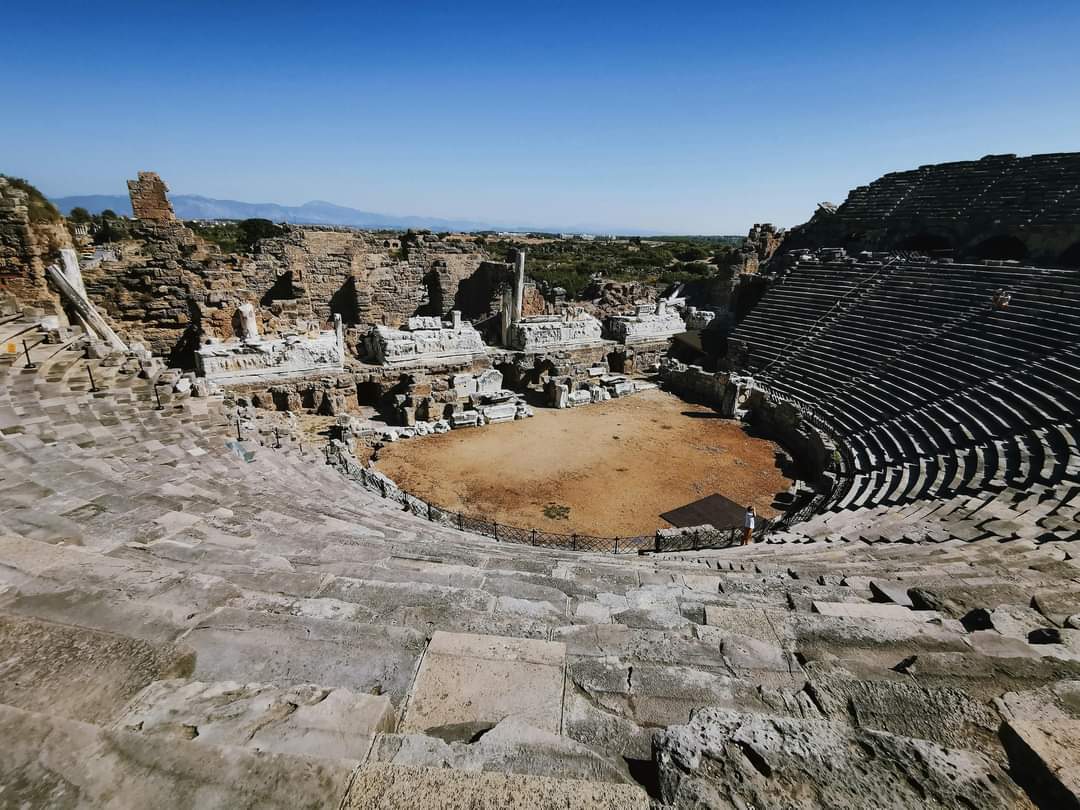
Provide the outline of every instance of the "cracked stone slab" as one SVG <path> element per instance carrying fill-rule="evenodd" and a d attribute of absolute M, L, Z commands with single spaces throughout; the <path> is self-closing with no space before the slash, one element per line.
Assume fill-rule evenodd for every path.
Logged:
<path fill-rule="evenodd" d="M 871 579 L 868 583 L 869 588 L 875 597 L 908 608 L 912 608 L 912 602 L 907 592 L 907 586 L 899 582 L 877 579 Z"/>
<path fill-rule="evenodd" d="M 459 770 L 522 774 L 618 783 L 633 783 L 624 763 L 618 757 L 604 756 L 590 748 L 569 738 L 534 728 L 518 718 L 510 717 L 501 722 L 475 742 L 449 742 L 422 734 L 380 734 L 371 753 L 370 762 L 384 762 L 398 766 L 449 767 Z"/>
<path fill-rule="evenodd" d="M 634 628 L 619 624 L 561 626 L 553 631 L 553 638 L 566 644 L 567 655 L 573 657 L 617 656 L 623 659 L 727 670 L 719 644 L 697 637 L 695 626 L 665 630 Z"/>
<path fill-rule="evenodd" d="M 566 646 L 560 642 L 437 631 L 432 637 L 413 686 L 401 730 L 423 731 L 448 740 L 466 739 L 493 727 L 505 718 L 513 716 L 536 728 L 556 734 L 560 733 Z"/>
<path fill-rule="evenodd" d="M 786 613 L 779 611 L 770 611 L 759 608 L 735 608 L 707 605 L 705 609 L 706 625 L 727 633 L 736 633 L 772 644 L 779 644 L 782 640 L 776 628 L 784 626 Z"/>
<path fill-rule="evenodd" d="M 1033 597 L 1032 604 L 1042 614 L 1059 627 L 1064 626 L 1069 617 L 1080 612 L 1080 589 L 1056 591 L 1044 590 L 1036 592 Z"/>
<path fill-rule="evenodd" d="M 1002 717 L 1008 720 L 1035 720 L 1080 719 L 1080 680 L 1060 680 L 1035 689 L 1006 693 L 995 699 L 994 703 Z"/>
<path fill-rule="evenodd" d="M 641 727 L 661 727 L 669 724 L 686 722 L 693 711 L 704 706 L 735 706 L 737 682 L 732 677 L 692 668 L 639 663 L 631 664 L 612 658 L 580 658 L 568 664 L 567 673 L 573 684 L 591 699 L 599 710 L 626 719 Z"/>
<path fill-rule="evenodd" d="M 816 661 L 807 666 L 809 680 L 806 689 L 816 705 L 832 720 L 846 720 L 863 729 L 885 731 L 902 736 L 926 739 L 946 747 L 980 751 L 998 759 L 1002 758 L 997 732 L 1000 719 L 990 706 L 973 698 L 963 690 L 955 687 L 929 687 L 920 685 L 908 676 L 886 670 L 872 678 L 859 677 L 836 665 Z"/>
<path fill-rule="evenodd" d="M 837 602 L 813 601 L 813 612 L 823 615 L 850 618 L 860 618 L 879 619 L 893 621 L 904 621 L 927 622 L 937 619 L 941 620 L 941 614 L 935 611 L 914 611 L 900 604 Z"/>
<path fill-rule="evenodd" d="M 326 682 L 359 692 L 388 695 L 396 703 L 404 697 L 425 644 L 425 637 L 417 631 L 405 628 L 302 617 L 258 613 L 237 608 L 223 608 L 203 619 L 183 637 L 183 642 L 197 653 L 194 678 L 206 681 L 244 680 L 284 686 Z"/>
<path fill-rule="evenodd" d="M 152 683 L 135 698 L 115 722 L 114 727 L 161 739 L 194 740 L 201 744 L 232 745 L 273 752 L 339 759 L 365 760 L 376 735 L 393 730 L 396 716 L 389 697 L 354 693 L 347 689 L 327 688 L 309 684 L 283 688 L 264 684 L 250 683 L 165 680 Z"/>

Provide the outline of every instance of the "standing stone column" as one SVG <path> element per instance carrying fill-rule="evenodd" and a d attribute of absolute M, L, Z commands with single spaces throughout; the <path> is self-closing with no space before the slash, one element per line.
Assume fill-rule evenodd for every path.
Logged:
<path fill-rule="evenodd" d="M 244 341 L 257 341 L 259 337 L 258 329 L 253 305 L 245 302 L 240 305 L 237 310 L 240 317 L 240 338 Z"/>
<path fill-rule="evenodd" d="M 513 291 L 509 289 L 504 289 L 502 293 L 501 311 L 500 315 L 501 335 L 501 344 L 505 347 L 511 348 L 511 342 L 510 337 L 511 333 L 513 305 Z"/>
<path fill-rule="evenodd" d="M 345 355 L 345 343 L 343 321 L 342 317 L 340 313 L 334 313 L 333 318 L 334 330 L 339 362 L 344 363 Z"/>
<path fill-rule="evenodd" d="M 515 273 L 513 291 L 513 323 L 517 323 L 522 319 L 525 273 L 525 249 L 520 249 L 516 251 L 515 260 Z"/>

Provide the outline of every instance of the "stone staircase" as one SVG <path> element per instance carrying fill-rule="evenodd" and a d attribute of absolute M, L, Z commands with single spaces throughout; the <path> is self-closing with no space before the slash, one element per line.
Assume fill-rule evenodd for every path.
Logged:
<path fill-rule="evenodd" d="M 1080 572 L 1064 539 L 1020 537 L 1002 546 L 992 524 L 978 522 L 986 537 L 930 543 L 792 543 L 683 555 L 620 557 L 503 544 L 426 522 L 341 477 L 311 448 L 272 445 L 257 425 L 239 442 L 223 401 L 174 393 L 167 372 L 144 380 L 135 364 L 110 366 L 68 347 L 38 344 L 26 369 L 22 356 L 5 356 L 0 365 L 0 718 L 0 807 L 647 807 L 651 801 L 672 806 L 861 806 L 871 790 L 881 806 L 952 807 L 970 794 L 980 807 L 1024 807 L 1070 785 L 1052 765 L 1067 749 L 1044 736 L 1077 719 L 1076 682 L 1080 680 Z"/>

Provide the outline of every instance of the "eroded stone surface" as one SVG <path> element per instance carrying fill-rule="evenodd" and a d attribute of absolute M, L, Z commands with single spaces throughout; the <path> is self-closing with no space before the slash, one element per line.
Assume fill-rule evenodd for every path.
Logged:
<path fill-rule="evenodd" d="M 885 671 L 875 680 L 858 678 L 838 666 L 820 663 L 809 664 L 807 691 L 816 705 L 824 711 L 829 719 L 840 721 L 848 719 L 861 729 L 885 731 L 902 736 L 926 739 L 950 748 L 962 748 L 986 753 L 996 759 L 1002 759 L 996 737 L 1000 717 L 987 704 L 974 700 L 963 690 L 953 687 L 924 687 L 909 676 Z"/>
<path fill-rule="evenodd" d="M 865 807 L 870 796 L 876 808 L 951 808 L 962 805 L 990 808 L 1030 807 L 1024 795 L 993 762 L 979 754 L 887 733 L 855 730 L 843 724 L 817 720 L 798 720 L 709 709 L 698 713 L 689 725 L 670 728 L 657 739 L 656 750 L 663 801 L 677 808 L 726 807 L 790 808 Z"/>
<path fill-rule="evenodd" d="M 424 637 L 412 629 L 260 613 L 226 607 L 201 622 L 184 637 L 184 643 L 194 649 L 197 655 L 194 677 L 203 680 L 238 680 L 243 678 L 283 686 L 323 682 L 337 684 L 354 691 L 388 695 L 396 702 L 404 697 L 424 646 Z"/>
<path fill-rule="evenodd" d="M 42 711 L 89 722 L 107 722 L 133 696 L 154 679 L 189 673 L 193 662 L 190 655 L 169 647 L 163 648 L 121 636 L 25 618 L 0 615 L 0 703 L 32 711 Z"/>
<path fill-rule="evenodd" d="M 590 748 L 571 739 L 532 727 L 517 717 L 508 717 L 474 742 L 447 742 L 438 738 L 419 734 L 384 734 L 379 736 L 371 753 L 371 760 L 402 766 L 449 767 L 460 770 L 510 773 L 622 783 L 632 782 L 621 759 L 602 756 Z"/>
<path fill-rule="evenodd" d="M 389 697 L 353 693 L 347 689 L 319 687 L 311 684 L 282 688 L 253 683 L 222 682 L 210 683 L 170 680 L 153 683 L 134 699 L 114 725 L 119 728 L 158 738 L 180 740 L 195 740 L 199 743 L 248 747 L 256 750 L 340 759 L 365 759 L 376 734 L 393 730 L 396 717 Z"/>
<path fill-rule="evenodd" d="M 356 763 L 348 761 L 331 762 L 277 754 L 264 754 L 231 747 L 204 746 L 113 730 L 0 706 L 0 733 L 6 742 L 0 748 L 0 803 L 5 807 L 122 810 L 147 806 L 164 810 L 240 809 L 323 810 L 339 806 Z"/>
<path fill-rule="evenodd" d="M 478 773 L 446 769 L 371 765 L 359 770 L 341 810 L 416 810 L 418 797 L 430 797 L 444 810 L 507 810 L 518 807 L 529 807 L 538 810 L 649 810 L 648 796 L 638 787 L 514 774 Z"/>

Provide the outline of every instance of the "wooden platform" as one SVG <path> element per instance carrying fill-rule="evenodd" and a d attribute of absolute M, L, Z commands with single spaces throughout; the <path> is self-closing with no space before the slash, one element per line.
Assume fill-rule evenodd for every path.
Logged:
<path fill-rule="evenodd" d="M 677 527 L 701 526 L 708 523 L 717 528 L 742 527 L 745 513 L 745 506 L 737 503 L 719 494 L 715 493 L 706 497 L 673 510 L 661 514 L 660 517 Z"/>

